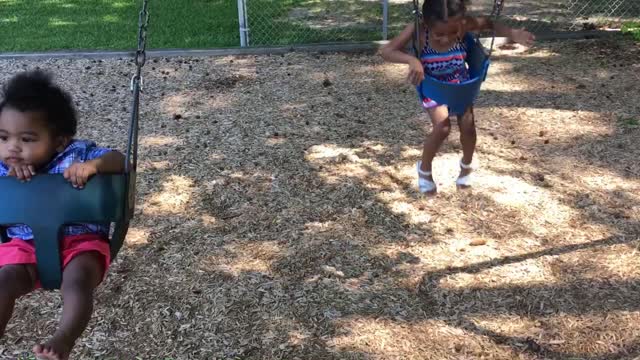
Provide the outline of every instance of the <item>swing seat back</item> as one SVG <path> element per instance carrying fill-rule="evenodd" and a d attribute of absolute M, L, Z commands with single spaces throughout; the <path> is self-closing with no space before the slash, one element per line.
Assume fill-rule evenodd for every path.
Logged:
<path fill-rule="evenodd" d="M 0 224 L 3 242 L 8 241 L 6 234 L 6 227 L 15 224 L 24 224 L 29 226 L 33 231 L 39 279 L 44 289 L 56 289 L 60 287 L 62 278 L 62 269 L 60 251 L 62 225 L 73 223 L 114 223 L 115 227 L 110 238 L 111 257 L 114 259 L 122 245 L 133 213 L 135 176 L 135 172 L 122 175 L 98 175 L 91 178 L 83 189 L 76 189 L 61 175 L 44 174 L 33 177 L 29 182 L 23 183 L 12 177 L 0 177 L 0 187 L 2 194 L 2 201 L 0 205 Z"/>
<path fill-rule="evenodd" d="M 469 80 L 459 83 L 451 83 L 440 81 L 427 75 L 421 84 L 417 86 L 417 90 L 421 98 L 427 97 L 432 99 L 439 104 L 446 104 L 449 108 L 451 114 L 462 115 L 475 101 L 480 91 L 481 86 L 486 77 L 490 63 L 489 58 L 481 44 L 477 41 L 472 34 L 466 33 L 464 39 L 467 50 L 467 56 L 466 61 L 469 73 Z"/>

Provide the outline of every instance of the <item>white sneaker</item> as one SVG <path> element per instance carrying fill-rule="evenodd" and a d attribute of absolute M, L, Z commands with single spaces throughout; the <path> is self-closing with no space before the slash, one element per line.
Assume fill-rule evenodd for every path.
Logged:
<path fill-rule="evenodd" d="M 435 183 L 430 179 L 432 176 L 432 171 L 421 171 L 421 161 L 418 161 L 416 165 L 418 176 L 418 181 L 419 191 L 422 193 L 435 194 L 437 191 L 437 187 Z"/>
<path fill-rule="evenodd" d="M 472 174 L 475 169 L 471 164 L 464 164 L 461 159 L 459 164 L 461 169 L 467 170 L 471 170 L 467 175 L 460 177 L 457 178 L 456 183 L 457 187 L 460 188 L 467 188 L 472 186 Z"/>

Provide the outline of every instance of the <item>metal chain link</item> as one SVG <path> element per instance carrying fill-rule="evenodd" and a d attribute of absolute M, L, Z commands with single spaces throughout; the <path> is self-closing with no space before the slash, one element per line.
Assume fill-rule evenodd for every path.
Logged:
<path fill-rule="evenodd" d="M 125 169 L 128 174 L 132 169 L 135 173 L 137 166 L 138 142 L 139 120 L 139 104 L 140 94 L 143 90 L 144 84 L 142 74 L 142 68 L 145 64 L 146 60 L 146 38 L 149 21 L 148 0 L 143 0 L 143 7 L 139 14 L 138 33 L 138 47 L 135 55 L 136 71 L 131 80 L 131 90 L 133 97 L 131 115 L 131 120 L 129 124 L 129 137 L 127 147 L 127 151 Z"/>
<path fill-rule="evenodd" d="M 504 0 L 494 0 L 493 7 L 490 17 L 491 17 L 494 24 L 497 22 L 504 6 Z M 495 30 L 495 25 L 494 27 L 493 34 L 490 47 L 488 52 L 488 56 L 491 57 L 494 48 L 495 42 L 496 33 Z"/>
<path fill-rule="evenodd" d="M 491 13 L 491 17 L 492 17 L 495 19 L 500 16 L 502 10 L 504 6 L 504 0 L 496 0 L 495 2 L 494 0 L 493 8 Z"/>
<path fill-rule="evenodd" d="M 414 30 L 412 36 L 412 47 L 416 57 L 420 58 L 421 49 L 419 49 L 421 32 L 420 31 L 420 25 L 422 18 L 422 14 L 420 8 L 419 0 L 413 0 L 413 8 L 412 13 L 414 17 Z"/>
<path fill-rule="evenodd" d="M 143 79 L 141 74 L 142 68 L 146 62 L 146 44 L 147 32 L 149 21 L 148 0 L 143 0 L 143 5 L 142 9 L 139 14 L 138 31 L 138 46 L 136 52 L 135 58 L 135 62 L 137 67 L 136 73 L 132 79 L 131 84 L 131 91 L 134 91 L 134 81 L 140 81 L 140 91 L 143 91 Z"/>

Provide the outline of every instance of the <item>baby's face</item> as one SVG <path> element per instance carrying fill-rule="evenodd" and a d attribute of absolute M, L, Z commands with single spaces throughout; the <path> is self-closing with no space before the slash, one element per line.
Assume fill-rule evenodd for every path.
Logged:
<path fill-rule="evenodd" d="M 463 16 L 457 16 L 455 17 L 450 17 L 447 22 L 437 21 L 429 28 L 429 40 L 431 47 L 439 51 L 446 51 L 454 45 L 462 35 Z"/>
<path fill-rule="evenodd" d="M 30 111 L 22 112 L 7 106 L 6 105 L 0 113 L 0 160 L 5 164 L 11 167 L 22 165 L 31 165 L 37 168 L 46 165 L 59 150 L 61 142 L 53 136 L 52 132 L 46 125 L 46 118 L 44 113 Z"/>

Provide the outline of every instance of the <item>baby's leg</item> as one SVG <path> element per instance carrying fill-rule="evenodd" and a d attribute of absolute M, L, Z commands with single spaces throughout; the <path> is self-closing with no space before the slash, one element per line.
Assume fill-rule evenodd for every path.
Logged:
<path fill-rule="evenodd" d="M 460 139 L 463 150 L 463 155 L 462 162 L 467 165 L 471 164 L 475 150 L 476 146 L 476 131 L 474 115 L 473 111 L 473 107 L 469 107 L 463 115 L 458 117 L 458 122 L 460 130 Z"/>
<path fill-rule="evenodd" d="M 432 161 L 440 147 L 449 134 L 450 130 L 449 112 L 446 106 L 439 106 L 427 110 L 431 118 L 433 126 L 432 132 L 426 138 L 424 144 L 422 157 L 421 170 L 427 172 L 432 170 L 431 167 Z"/>
<path fill-rule="evenodd" d="M 462 164 L 471 165 L 476 146 L 476 139 L 477 139 L 473 107 L 469 107 L 463 115 L 458 117 L 458 122 L 460 130 L 460 139 L 463 150 Z M 469 174 L 473 170 L 462 168 L 459 177 L 463 177 Z"/>
<path fill-rule="evenodd" d="M 63 308 L 62 318 L 58 329 L 50 340 L 44 344 L 36 345 L 33 350 L 38 359 L 59 360 L 67 360 L 75 343 L 87 326 L 93 312 L 93 295 L 95 289 L 101 281 L 104 270 L 104 261 L 98 252 L 85 252 L 76 257 L 65 267 L 62 284 Z"/>
<path fill-rule="evenodd" d="M 3 337 L 6 326 L 12 315 L 16 299 L 27 294 L 34 289 L 36 274 L 36 269 L 35 265 L 29 264 L 18 264 L 14 265 L 7 265 L 0 268 L 0 337 Z"/>

